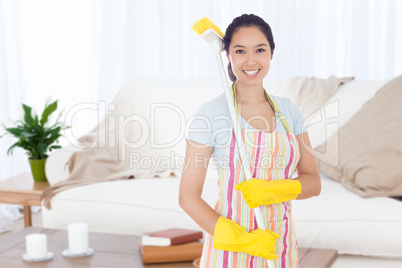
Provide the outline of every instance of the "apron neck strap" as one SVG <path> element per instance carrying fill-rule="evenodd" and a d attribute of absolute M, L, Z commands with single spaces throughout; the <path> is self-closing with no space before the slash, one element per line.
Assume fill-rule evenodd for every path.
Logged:
<path fill-rule="evenodd" d="M 292 132 L 285 118 L 274 99 L 269 95 L 265 89 L 264 88 L 264 92 L 267 98 L 275 112 L 276 113 L 278 114 L 278 117 L 288 133 L 290 133 Z M 237 105 L 236 96 L 236 90 L 235 83 L 232 83 L 231 90 L 233 100 L 236 112 L 239 121 L 240 123 L 240 117 Z"/>

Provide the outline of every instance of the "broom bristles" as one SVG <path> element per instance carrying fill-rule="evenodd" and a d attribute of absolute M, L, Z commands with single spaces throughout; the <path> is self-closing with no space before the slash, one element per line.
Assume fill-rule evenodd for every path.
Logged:
<path fill-rule="evenodd" d="M 203 34 L 203 33 L 209 29 L 211 29 L 215 31 L 221 38 L 224 38 L 224 35 L 220 29 L 211 21 L 207 18 L 205 17 L 200 20 L 194 23 L 192 27 L 191 25 L 191 29 L 199 35 Z"/>

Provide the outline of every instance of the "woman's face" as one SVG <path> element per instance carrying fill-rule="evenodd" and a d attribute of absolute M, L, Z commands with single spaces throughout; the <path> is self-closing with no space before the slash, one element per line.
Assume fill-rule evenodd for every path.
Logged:
<path fill-rule="evenodd" d="M 270 62 L 272 58 L 270 46 L 266 37 L 259 28 L 254 26 L 250 27 L 244 27 L 239 29 L 233 36 L 229 48 L 228 60 L 231 62 L 232 69 L 237 78 L 237 83 L 243 83 L 249 85 L 257 85 L 261 83 L 263 79 L 267 74 L 270 67 Z"/>

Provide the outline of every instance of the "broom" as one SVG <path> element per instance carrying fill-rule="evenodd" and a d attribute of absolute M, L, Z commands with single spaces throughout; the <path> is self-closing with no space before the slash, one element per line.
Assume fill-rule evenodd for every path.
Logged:
<path fill-rule="evenodd" d="M 226 76 L 224 67 L 221 56 L 221 52 L 223 51 L 223 39 L 224 35 L 214 23 L 205 17 L 193 24 L 194 25 L 190 28 L 199 35 L 212 46 L 212 48 L 215 54 L 225 95 L 230 114 L 233 124 L 236 143 L 244 169 L 246 180 L 252 179 L 249 159 L 246 155 L 242 137 L 242 132 L 234 104 L 234 97 L 231 92 Z M 256 218 L 257 224 L 260 229 L 267 230 L 262 216 L 261 211 L 258 207 L 253 209 Z M 268 267 L 273 268 L 274 265 L 272 260 L 267 260 Z"/>

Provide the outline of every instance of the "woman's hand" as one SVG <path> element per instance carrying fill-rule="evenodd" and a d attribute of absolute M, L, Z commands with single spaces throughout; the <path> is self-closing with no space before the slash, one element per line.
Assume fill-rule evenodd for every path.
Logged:
<path fill-rule="evenodd" d="M 244 198 L 250 208 L 255 208 L 261 205 L 268 205 L 273 204 L 280 203 L 291 200 L 296 199 L 301 192 L 301 184 L 299 180 L 285 179 L 276 180 L 268 181 L 254 178 L 249 180 L 241 182 L 235 186 L 235 189 L 241 191 Z"/>
<path fill-rule="evenodd" d="M 268 259 L 276 259 L 279 257 L 275 253 L 275 239 L 279 238 L 279 235 L 269 230 L 265 231 L 259 228 L 249 233 L 242 227 L 236 223 L 222 216 L 218 220 L 215 227 L 213 242 L 214 248 L 222 250 L 237 252 L 243 252 L 255 256 L 262 257 Z"/>

